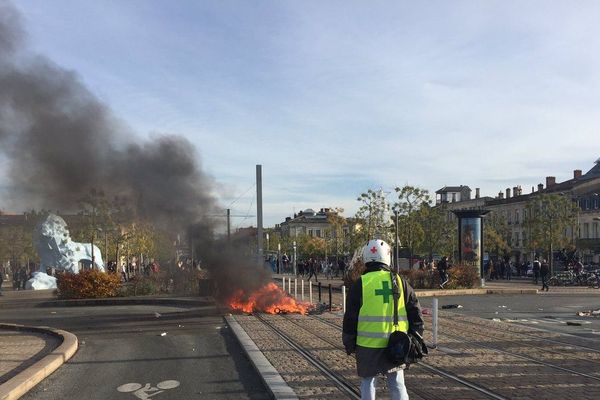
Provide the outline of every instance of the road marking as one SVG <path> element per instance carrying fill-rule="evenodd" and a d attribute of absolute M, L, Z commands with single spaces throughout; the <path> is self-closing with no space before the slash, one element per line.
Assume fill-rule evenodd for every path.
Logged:
<path fill-rule="evenodd" d="M 158 383 L 154 388 L 150 383 L 146 383 L 145 387 L 138 383 L 127 383 L 122 385 L 117 388 L 117 391 L 124 393 L 132 393 L 136 397 L 143 400 L 146 400 L 167 390 L 175 388 L 179 386 L 181 382 L 174 380 L 166 380 Z"/>

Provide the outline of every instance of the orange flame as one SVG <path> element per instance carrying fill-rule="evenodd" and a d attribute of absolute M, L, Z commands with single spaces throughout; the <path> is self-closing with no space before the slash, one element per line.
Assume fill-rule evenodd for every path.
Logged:
<path fill-rule="evenodd" d="M 273 314 L 282 312 L 306 314 L 311 307 L 311 304 L 304 302 L 297 302 L 294 298 L 290 297 L 280 288 L 276 284 L 271 282 L 254 292 L 248 295 L 241 289 L 236 292 L 228 301 L 230 308 L 248 313 L 257 312 L 263 312 Z"/>

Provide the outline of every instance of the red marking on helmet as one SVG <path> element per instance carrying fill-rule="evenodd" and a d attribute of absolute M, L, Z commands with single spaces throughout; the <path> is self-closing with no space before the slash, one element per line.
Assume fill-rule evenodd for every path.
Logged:
<path fill-rule="evenodd" d="M 374 245 L 370 250 L 373 254 L 377 253 L 377 249 Z"/>

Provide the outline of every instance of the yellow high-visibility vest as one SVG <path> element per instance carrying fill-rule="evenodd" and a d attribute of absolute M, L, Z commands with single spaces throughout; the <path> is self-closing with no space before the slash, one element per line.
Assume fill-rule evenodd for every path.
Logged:
<path fill-rule="evenodd" d="M 398 302 L 398 326 L 393 326 L 393 307 L 394 303 L 391 276 L 389 271 L 374 271 L 366 274 L 361 277 L 362 283 L 362 304 L 359 311 L 357 333 L 357 345 L 372 348 L 386 348 L 390 334 L 394 331 L 400 331 L 407 332 L 409 327 L 404 297 L 404 291 L 400 278 L 396 275 L 398 283 L 400 295 Z"/>

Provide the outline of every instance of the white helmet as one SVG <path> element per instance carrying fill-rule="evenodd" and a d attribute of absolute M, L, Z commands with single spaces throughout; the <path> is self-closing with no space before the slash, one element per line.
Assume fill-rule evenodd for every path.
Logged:
<path fill-rule="evenodd" d="M 389 267 L 391 264 L 391 248 L 385 241 L 381 240 L 374 239 L 369 241 L 363 248 L 362 252 L 364 264 L 371 262 L 377 262 L 382 263 Z"/>

